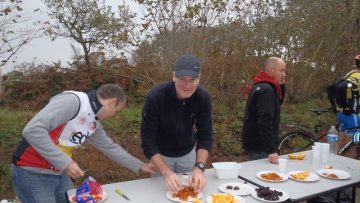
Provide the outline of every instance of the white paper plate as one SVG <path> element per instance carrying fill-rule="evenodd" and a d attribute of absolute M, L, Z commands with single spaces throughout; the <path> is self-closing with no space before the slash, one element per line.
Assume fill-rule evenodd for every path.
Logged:
<path fill-rule="evenodd" d="M 243 197 L 239 196 L 234 196 L 236 201 L 236 203 L 246 203 L 246 201 Z M 207 203 L 212 203 L 212 197 L 213 196 L 209 195 L 206 200 Z M 222 194 L 221 192 L 220 194 Z"/>
<path fill-rule="evenodd" d="M 310 172 L 309 176 L 304 179 L 305 180 L 297 179 L 294 178 L 290 175 L 294 174 L 301 173 L 305 171 L 298 170 L 296 171 L 291 171 L 287 173 L 288 177 L 293 180 L 303 182 L 314 182 L 319 180 L 320 178 L 319 176 L 315 174 Z"/>
<path fill-rule="evenodd" d="M 272 188 L 269 189 L 274 190 L 276 190 L 280 192 L 282 192 L 283 195 L 281 196 L 279 196 L 279 200 L 274 201 L 266 200 L 257 196 L 257 193 L 255 189 L 251 194 L 254 198 L 259 200 L 262 201 L 267 202 L 271 202 L 273 203 L 286 201 L 289 197 L 289 195 L 285 192 L 281 190 Z"/>
<path fill-rule="evenodd" d="M 237 182 L 234 182 L 230 183 L 226 183 L 219 185 L 218 189 L 222 192 L 233 195 L 250 195 L 254 188 L 247 184 Z M 239 190 L 229 189 L 227 189 L 227 186 L 230 186 L 235 187 L 235 186 L 239 187 Z"/>
<path fill-rule="evenodd" d="M 104 190 L 103 192 L 103 198 L 99 201 L 97 202 L 99 203 L 103 202 L 107 197 L 108 196 L 106 192 Z M 77 203 L 77 201 L 73 201 L 73 197 L 76 195 L 74 194 L 69 197 L 69 201 L 72 203 Z"/>
<path fill-rule="evenodd" d="M 342 170 L 336 169 L 319 169 L 317 173 L 321 176 L 329 179 L 340 180 L 348 179 L 352 176 L 347 172 Z M 326 175 L 327 174 L 334 174 L 339 178 L 333 178 Z"/>
<path fill-rule="evenodd" d="M 180 199 L 176 197 L 177 198 L 173 198 L 172 196 L 173 192 L 171 191 L 169 191 L 166 193 L 166 197 L 171 200 L 173 201 L 180 202 L 191 202 L 195 200 L 196 199 L 201 199 L 203 197 L 203 193 L 201 192 L 199 192 L 196 198 L 189 197 L 187 201 L 180 200 Z"/>
<path fill-rule="evenodd" d="M 285 174 L 274 171 L 261 171 L 257 173 L 256 176 L 260 179 L 264 181 L 273 182 L 282 182 L 287 180 L 288 178 L 289 177 Z M 261 177 L 262 174 L 266 174 L 267 173 L 275 173 L 279 175 L 281 178 L 282 176 L 282 180 L 268 180 Z"/>

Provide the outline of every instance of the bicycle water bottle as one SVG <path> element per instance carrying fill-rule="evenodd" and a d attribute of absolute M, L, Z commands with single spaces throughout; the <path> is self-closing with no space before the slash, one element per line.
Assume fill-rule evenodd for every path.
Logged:
<path fill-rule="evenodd" d="M 330 159 L 333 159 L 337 154 L 337 148 L 338 134 L 337 130 L 336 130 L 334 125 L 332 125 L 328 131 L 327 134 L 327 143 L 331 144 L 330 145 Z"/>

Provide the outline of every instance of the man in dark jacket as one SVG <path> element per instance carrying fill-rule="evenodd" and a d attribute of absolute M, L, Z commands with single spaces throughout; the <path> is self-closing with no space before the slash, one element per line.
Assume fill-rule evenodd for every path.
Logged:
<path fill-rule="evenodd" d="M 243 147 L 248 153 L 248 158 L 251 160 L 259 159 L 268 157 L 270 163 L 278 163 L 278 146 L 280 138 L 279 135 L 280 111 L 281 107 L 280 106 L 284 98 L 285 92 L 285 76 L 286 64 L 281 58 L 271 57 L 265 61 L 263 70 L 259 72 L 254 79 L 254 85 L 251 90 L 247 101 L 243 125 L 242 137 Z"/>
<path fill-rule="evenodd" d="M 176 173 L 191 172 L 189 179 L 189 184 L 199 190 L 202 190 L 206 182 L 205 176 L 203 175 L 205 162 L 206 162 L 212 145 L 211 101 L 209 95 L 204 89 L 199 86 L 200 74 L 200 64 L 197 58 L 191 55 L 183 55 L 175 62 L 175 71 L 173 74 L 173 81 L 163 83 L 153 88 L 148 94 L 143 108 L 141 128 L 142 146 L 145 155 L 159 170 L 161 174 L 165 179 L 165 183 L 170 190 L 174 192 L 178 191 L 182 186 L 180 178 Z"/>

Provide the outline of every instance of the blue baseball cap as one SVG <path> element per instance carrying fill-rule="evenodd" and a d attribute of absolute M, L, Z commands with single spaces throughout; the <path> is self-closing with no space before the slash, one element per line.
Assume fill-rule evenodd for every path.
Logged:
<path fill-rule="evenodd" d="M 200 63 L 198 59 L 195 56 L 191 55 L 184 55 L 180 57 L 179 57 L 176 62 L 175 65 L 175 77 L 180 78 L 178 77 L 186 76 L 190 76 L 194 78 L 199 78 L 200 72 Z"/>

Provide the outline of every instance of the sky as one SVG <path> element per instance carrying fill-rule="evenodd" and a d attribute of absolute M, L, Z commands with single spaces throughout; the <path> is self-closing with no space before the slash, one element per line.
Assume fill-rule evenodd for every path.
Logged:
<path fill-rule="evenodd" d="M 71 44 L 77 45 L 69 39 L 65 39 L 61 38 L 52 41 L 47 37 L 45 36 L 39 39 L 35 39 L 28 44 L 24 46 L 22 50 L 18 54 L 15 63 L 9 62 L 4 66 L 3 72 L 6 73 L 14 70 L 14 67 L 23 63 L 30 62 L 34 61 L 37 64 L 52 64 L 52 62 L 57 62 L 60 60 L 62 64 L 66 64 L 67 60 L 68 62 L 74 54 L 71 48 Z M 47 7 L 39 0 L 24 0 L 23 7 L 24 11 L 32 11 L 40 7 L 41 12 L 36 16 L 32 16 L 35 18 L 43 21 L 48 18 L 47 13 Z M 124 0 L 124 2 L 129 6 L 131 11 L 139 14 L 144 13 L 140 6 L 136 3 L 130 0 Z M 123 0 L 107 0 L 115 9 Z"/>

